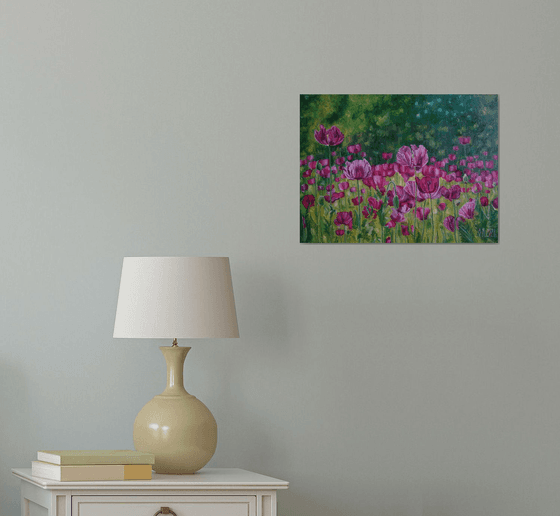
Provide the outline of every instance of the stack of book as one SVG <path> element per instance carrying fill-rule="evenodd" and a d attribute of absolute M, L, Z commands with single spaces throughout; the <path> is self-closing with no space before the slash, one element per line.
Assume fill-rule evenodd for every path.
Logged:
<path fill-rule="evenodd" d="M 37 456 L 38 461 L 32 461 L 32 475 L 56 481 L 97 481 L 120 480 L 150 480 L 152 476 L 152 465 L 156 462 L 153 454 L 129 450 L 60 450 L 58 451 L 38 451 Z"/>

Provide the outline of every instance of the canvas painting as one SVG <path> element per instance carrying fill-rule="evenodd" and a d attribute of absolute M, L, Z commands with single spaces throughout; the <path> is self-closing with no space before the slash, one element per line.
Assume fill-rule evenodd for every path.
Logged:
<path fill-rule="evenodd" d="M 300 243 L 373 243 L 377 244 L 412 243 L 497 243 L 499 222 L 498 179 L 499 162 L 498 95 L 460 94 L 454 95 L 300 95 Z"/>

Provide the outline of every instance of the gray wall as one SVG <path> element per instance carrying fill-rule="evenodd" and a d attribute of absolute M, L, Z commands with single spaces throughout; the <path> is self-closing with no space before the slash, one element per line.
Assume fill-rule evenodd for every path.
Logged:
<path fill-rule="evenodd" d="M 2 242 L 0 285 L 0 515 L 19 515 L 19 487 L 9 468 L 29 466 L 38 449 L 132 447 L 132 423 L 141 406 L 165 387 L 165 364 L 157 346 L 167 342 L 114 340 L 112 332 L 122 256 L 230 255 L 242 339 L 194 342 L 185 370 L 186 388 L 209 405 L 219 424 L 219 446 L 209 466 L 245 468 L 290 481 L 292 487 L 280 495 L 279 516 L 515 516 L 558 515 L 560 504 L 560 388 L 558 232 L 559 8 L 557 0 L 303 1 L 2 1 L 0 24 L 0 231 Z M 305 246 L 298 243 L 299 93 L 498 93 L 500 97 L 500 244 L 492 246 Z"/>

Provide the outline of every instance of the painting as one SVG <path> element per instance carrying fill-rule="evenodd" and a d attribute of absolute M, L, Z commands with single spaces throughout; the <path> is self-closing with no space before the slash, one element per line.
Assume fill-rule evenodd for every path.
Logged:
<path fill-rule="evenodd" d="M 393 95 L 310 95 L 300 95 L 300 243 L 372 243 L 376 244 L 433 243 L 498 243 L 498 172 L 499 166 L 498 95 L 467 94 Z"/>

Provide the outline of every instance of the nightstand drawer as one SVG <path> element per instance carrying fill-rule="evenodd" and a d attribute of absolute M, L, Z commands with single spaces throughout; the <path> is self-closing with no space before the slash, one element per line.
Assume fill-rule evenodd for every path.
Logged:
<path fill-rule="evenodd" d="M 202 496 L 192 495 L 170 496 L 134 496 L 72 496 L 72 516 L 153 516 L 164 507 L 168 508 L 178 516 L 256 516 L 256 496 Z"/>

